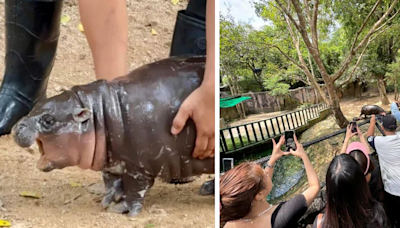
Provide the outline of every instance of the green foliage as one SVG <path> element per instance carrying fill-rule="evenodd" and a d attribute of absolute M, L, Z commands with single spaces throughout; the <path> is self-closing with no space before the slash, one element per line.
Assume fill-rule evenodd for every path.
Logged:
<path fill-rule="evenodd" d="M 390 86 L 395 86 L 398 88 L 400 88 L 400 63 L 396 62 L 393 63 L 388 65 L 388 71 L 386 74 L 387 80 L 387 84 Z"/>
<path fill-rule="evenodd" d="M 257 30 L 247 23 L 236 23 L 231 15 L 220 15 L 220 55 L 223 71 L 221 75 L 232 75 L 237 76 L 237 82 L 241 93 L 267 90 L 276 95 L 286 94 L 291 85 L 299 81 L 308 83 L 304 70 L 299 68 L 293 61 L 299 64 L 299 57 L 287 24 L 282 13 L 278 10 L 275 0 L 253 0 L 256 15 L 269 22 L 261 29 Z M 357 33 L 376 2 L 372 0 L 329 1 L 321 0 L 319 4 L 317 28 L 318 26 L 318 51 L 328 74 L 333 75 L 339 70 L 348 54 Z M 400 17 L 399 15 L 390 22 L 382 33 L 376 32 L 379 36 L 373 39 L 363 55 L 361 63 L 355 69 L 351 82 L 356 80 L 365 83 L 374 83 L 377 76 L 382 77 L 389 70 L 388 65 L 395 61 L 395 55 L 400 47 Z M 318 82 L 322 80 L 321 74 L 313 58 L 308 51 L 303 40 L 294 26 L 292 28 L 299 42 L 300 52 L 310 72 L 313 72 Z M 367 22 L 357 40 L 356 45 L 363 39 L 373 24 L 386 12 L 392 1 L 383 0 Z M 351 73 L 363 48 L 360 47 L 350 65 L 335 85 L 337 85 L 344 81 Z M 399 3 L 388 17 L 389 18 L 400 9 Z M 311 41 L 311 30 L 307 20 L 307 31 Z M 290 7 L 293 17 L 297 20 L 292 3 Z M 251 69 L 261 69 L 261 74 L 255 74 Z M 306 16 L 304 1 L 300 2 Z M 312 5 L 312 0 L 307 2 Z"/>
<path fill-rule="evenodd" d="M 281 79 L 280 75 L 270 75 L 265 78 L 264 85 L 269 91 L 270 89 L 270 94 L 274 96 L 283 95 L 285 95 L 289 93 L 289 87 L 291 86 L 286 83 L 281 82 L 282 77 Z"/>
<path fill-rule="evenodd" d="M 304 109 L 309 107 L 313 105 L 314 104 L 308 103 L 304 103 L 298 106 L 299 109 Z"/>
<path fill-rule="evenodd" d="M 266 89 L 273 90 L 273 94 L 285 94 L 290 86 L 285 84 L 282 80 L 282 72 L 292 67 L 284 57 L 269 45 L 269 40 L 274 36 L 276 31 L 274 28 L 266 26 L 261 30 L 256 30 L 246 23 L 236 23 L 230 15 L 220 15 L 220 60 L 222 67 L 221 73 L 227 75 L 235 76 L 241 93 L 254 92 L 258 92 Z M 268 79 L 274 75 L 279 75 L 280 80 L 272 79 Z M 255 68 L 261 71 L 258 73 L 254 73 Z"/>

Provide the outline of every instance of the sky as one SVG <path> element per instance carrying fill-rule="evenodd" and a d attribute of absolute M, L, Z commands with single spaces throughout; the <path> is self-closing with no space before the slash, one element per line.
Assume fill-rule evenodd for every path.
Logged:
<path fill-rule="evenodd" d="M 257 16 L 253 7 L 250 1 L 251 0 L 220 0 L 220 10 L 222 14 L 226 14 L 228 9 L 228 2 L 230 5 L 231 10 L 231 14 L 235 19 L 237 21 L 241 21 L 250 22 L 250 23 L 254 28 L 258 29 L 267 24 L 261 18 L 257 17 Z"/>

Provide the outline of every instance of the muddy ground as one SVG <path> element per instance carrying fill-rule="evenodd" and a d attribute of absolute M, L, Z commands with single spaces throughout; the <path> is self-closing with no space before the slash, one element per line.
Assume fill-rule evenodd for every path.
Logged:
<path fill-rule="evenodd" d="M 138 217 L 131 219 L 124 215 L 111 214 L 103 211 L 99 205 L 102 195 L 91 191 L 90 185 L 101 183 L 100 173 L 80 170 L 76 168 L 68 168 L 47 173 L 39 172 L 35 167 L 39 154 L 36 145 L 31 149 L 27 150 L 19 148 L 8 135 L 0 138 L 0 196 L 5 210 L 0 211 L 0 219 L 10 221 L 13 227 L 25 228 L 30 227 L 163 227 L 214 227 L 214 196 L 198 196 L 199 188 L 204 181 L 211 180 L 212 176 L 204 175 L 193 183 L 177 186 L 156 181 L 154 187 L 148 192 L 143 211 Z M 147 63 L 168 57 L 177 11 L 186 7 L 187 1 L 182 1 L 176 6 L 165 0 L 128 0 L 129 28 L 129 68 L 133 69 Z M 48 88 L 48 97 L 59 93 L 62 88 L 67 88 L 77 84 L 84 84 L 95 80 L 91 53 L 83 33 L 78 30 L 79 20 L 77 1 L 71 0 L 64 3 L 63 15 L 68 15 L 72 18 L 66 25 L 61 27 L 61 35 L 55 65 L 53 69 Z M 0 58 L 4 60 L 5 38 L 4 27 L 0 26 Z M 19 196 L 20 191 L 29 191 L 42 194 L 42 198 L 38 199 L 26 198 Z M 4 26 L 4 1 L 0 1 L 0 24 Z M 4 70 L 4 61 L 0 61 L 0 69 Z M 151 35 L 151 28 L 157 31 L 157 35 Z M 79 186 L 72 187 L 70 182 L 74 182 Z"/>

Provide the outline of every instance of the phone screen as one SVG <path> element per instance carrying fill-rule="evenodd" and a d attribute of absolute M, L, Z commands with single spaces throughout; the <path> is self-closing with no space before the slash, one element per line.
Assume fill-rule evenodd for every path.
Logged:
<path fill-rule="evenodd" d="M 234 164 L 234 162 L 233 158 L 223 158 L 223 168 L 224 172 L 225 172 L 233 168 Z"/>
<path fill-rule="evenodd" d="M 293 131 L 285 131 L 285 137 L 286 147 L 286 151 L 289 151 L 291 149 L 296 150 L 296 146 L 294 140 L 294 136 L 295 132 Z"/>
<path fill-rule="evenodd" d="M 351 131 L 352 133 L 356 133 L 357 131 L 357 123 L 353 121 L 354 122 L 349 123 L 351 124 Z"/>

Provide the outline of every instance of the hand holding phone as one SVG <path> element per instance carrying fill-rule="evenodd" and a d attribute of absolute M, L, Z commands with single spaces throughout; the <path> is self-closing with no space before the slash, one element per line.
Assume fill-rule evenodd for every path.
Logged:
<path fill-rule="evenodd" d="M 351 129 L 351 133 L 357 133 L 358 132 L 357 127 L 357 123 L 355 121 L 351 121 L 353 122 L 350 122 Z"/>
<path fill-rule="evenodd" d="M 296 144 L 294 138 L 294 134 L 296 133 L 292 130 L 288 130 L 290 131 L 285 131 L 285 135 L 286 151 L 290 151 L 290 149 L 294 150 L 295 151 L 297 149 Z"/>

